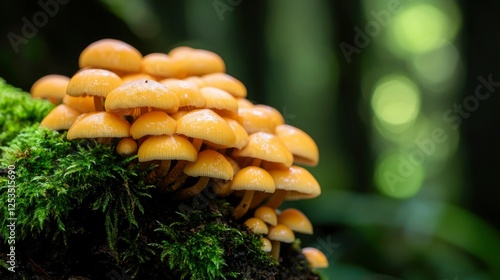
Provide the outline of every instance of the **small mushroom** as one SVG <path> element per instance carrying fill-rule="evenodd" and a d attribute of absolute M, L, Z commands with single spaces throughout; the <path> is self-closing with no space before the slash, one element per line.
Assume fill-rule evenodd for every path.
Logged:
<path fill-rule="evenodd" d="M 78 97 L 79 96 L 93 96 L 95 109 L 97 111 L 103 111 L 103 99 L 107 96 L 109 92 L 121 85 L 122 81 L 120 77 L 114 73 L 110 71 L 102 69 L 83 69 L 76 73 L 70 80 L 66 90 L 67 95 Z"/>
<path fill-rule="evenodd" d="M 200 90 L 202 95 L 206 101 L 205 108 L 214 110 L 216 112 L 221 115 L 232 116 L 230 115 L 236 116 L 238 109 L 238 104 L 233 96 L 227 92 L 221 89 L 214 87 L 202 87 Z"/>
<path fill-rule="evenodd" d="M 274 135 L 269 133 L 261 132 L 257 132 L 252 134 L 248 138 L 248 143 L 242 149 L 233 151 L 232 155 L 236 157 L 244 157 L 258 159 L 251 164 L 256 166 L 260 165 L 260 160 L 262 160 L 284 164 L 286 166 L 291 166 L 293 160 L 293 156 L 278 138 Z"/>
<path fill-rule="evenodd" d="M 140 71 L 142 62 L 142 54 L 137 49 L 122 41 L 114 39 L 102 39 L 92 43 L 83 50 L 79 58 L 79 64 L 80 68 L 86 67 L 107 69 L 119 73 L 132 73 Z"/>
<path fill-rule="evenodd" d="M 225 180 L 232 180 L 234 173 L 233 168 L 227 159 L 221 154 L 213 150 L 204 150 L 198 154 L 196 162 L 189 162 L 184 169 L 184 173 L 193 177 L 200 177 L 197 183 L 190 187 L 178 191 L 176 195 L 178 199 L 185 199 L 193 196 L 201 192 L 206 186 L 211 178 L 215 178 Z"/>
<path fill-rule="evenodd" d="M 192 110 L 202 108 L 205 106 L 206 102 L 197 84 L 191 81 L 181 80 L 172 78 L 160 80 L 160 83 L 167 87 L 170 91 L 174 92 L 177 96 L 179 101 L 179 110 Z"/>
<path fill-rule="evenodd" d="M 191 47 L 182 46 L 172 49 L 168 54 L 174 61 L 179 72 L 177 78 L 183 78 L 191 76 L 202 76 L 207 74 L 221 72 L 225 72 L 225 64 L 221 57 L 213 52 L 206 50 L 190 48 Z"/>
<path fill-rule="evenodd" d="M 295 240 L 295 236 L 293 232 L 288 226 L 282 224 L 278 224 L 275 226 L 270 227 L 267 237 L 271 242 L 272 244 L 272 248 L 271 255 L 275 260 L 279 260 L 280 248 L 280 246 L 281 242 L 290 243 L 291 243 Z"/>
<path fill-rule="evenodd" d="M 298 210 L 293 208 L 289 208 L 282 211 L 278 216 L 278 223 L 286 225 L 292 230 L 296 232 L 307 234 L 313 234 L 313 229 L 312 224 L 305 214 Z"/>
<path fill-rule="evenodd" d="M 138 146 L 136 141 L 129 137 L 128 137 L 121 139 L 117 145 L 116 150 L 117 153 L 122 156 L 129 156 L 134 154 L 137 152 Z"/>
<path fill-rule="evenodd" d="M 252 200 L 255 191 L 259 191 L 269 193 L 273 193 L 275 190 L 275 186 L 274 182 L 271 177 L 267 171 L 259 167 L 255 166 L 249 166 L 239 170 L 234 176 L 231 185 L 231 189 L 234 191 L 240 190 L 244 190 L 245 194 L 239 204 L 234 208 L 233 213 L 233 217 L 237 219 L 241 218 L 248 210 Z"/>
<path fill-rule="evenodd" d="M 176 63 L 171 57 L 164 53 L 152 53 L 143 57 L 142 64 L 142 68 L 144 72 L 148 74 L 156 77 L 163 78 L 177 77 L 179 71 Z"/>
<path fill-rule="evenodd" d="M 145 136 L 160 135 L 173 135 L 176 130 L 176 121 L 172 118 L 166 113 L 161 111 L 151 111 L 153 112 L 146 113 L 142 115 L 137 119 L 133 123 L 130 130 L 131 135 L 134 139 L 138 139 Z"/>
<path fill-rule="evenodd" d="M 68 106 L 63 104 L 59 104 L 41 121 L 40 126 L 45 127 L 51 130 L 66 130 L 70 128 L 75 121 L 80 115 L 80 112 Z"/>
<path fill-rule="evenodd" d="M 245 225 L 255 233 L 258 234 L 268 234 L 269 231 L 267 226 L 265 223 L 265 222 L 258 218 L 254 217 L 247 219 L 244 223 Z"/>
<path fill-rule="evenodd" d="M 267 238 L 263 237 L 261 238 L 262 244 L 261 248 L 264 252 L 269 253 L 272 251 L 272 246 L 271 241 Z"/>
<path fill-rule="evenodd" d="M 107 112 L 89 112 L 81 115 L 73 124 L 68 131 L 66 139 L 71 140 L 79 138 L 96 138 L 102 143 L 107 143 L 113 138 L 118 138 L 129 137 L 130 124 L 125 120 L 114 114 Z"/>
<path fill-rule="evenodd" d="M 277 217 L 276 210 L 272 208 L 266 206 L 262 206 L 258 208 L 254 211 L 254 216 L 273 226 L 276 226 L 278 222 Z"/>
<path fill-rule="evenodd" d="M 78 96 L 76 97 L 65 94 L 62 103 L 72 108 L 77 110 L 82 113 L 86 113 L 96 111 L 95 109 L 94 102 L 94 97 L 92 96 Z"/>
<path fill-rule="evenodd" d="M 213 74 L 208 74 L 201 77 L 205 85 L 205 86 L 214 87 L 221 89 L 229 93 L 235 97 L 243 98 L 247 96 L 247 90 L 245 86 L 242 82 L 235 78 L 225 73 L 211 73 Z"/>
<path fill-rule="evenodd" d="M 66 93 L 66 89 L 70 79 L 62 75 L 53 74 L 44 76 L 36 81 L 32 86 L 30 90 L 31 96 L 34 98 L 41 98 L 49 100 L 52 103 L 56 105 L 60 104 L 62 99 Z"/>
<path fill-rule="evenodd" d="M 328 260 L 326 256 L 319 250 L 313 247 L 306 247 L 302 249 L 302 252 L 305 256 L 308 261 L 308 262 L 312 268 L 327 268 L 329 264 L 328 265 Z"/>
<path fill-rule="evenodd" d="M 309 166 L 316 166 L 319 161 L 319 153 L 318 148 L 315 142 L 308 134 L 301 130 L 293 126 L 286 124 L 281 124 L 276 127 L 276 135 L 292 153 L 294 157 L 294 164 L 303 164 Z"/>

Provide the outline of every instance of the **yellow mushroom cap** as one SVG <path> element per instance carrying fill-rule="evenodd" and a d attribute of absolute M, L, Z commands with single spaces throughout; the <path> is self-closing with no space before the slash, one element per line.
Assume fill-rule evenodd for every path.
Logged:
<path fill-rule="evenodd" d="M 54 104 L 59 104 L 64 96 L 70 79 L 64 75 L 51 74 L 42 77 L 36 81 L 32 86 L 30 91 L 32 98 L 40 98 L 47 99 Z"/>
<path fill-rule="evenodd" d="M 183 78 L 191 76 L 202 76 L 207 74 L 221 72 L 225 72 L 225 64 L 221 57 L 215 53 L 207 50 L 188 48 L 190 47 L 179 47 L 170 51 L 168 55 L 174 60 L 179 71 L 178 77 Z"/>
<path fill-rule="evenodd" d="M 179 101 L 179 108 L 183 108 L 183 107 L 191 109 L 194 108 L 202 108 L 205 106 L 206 102 L 198 86 L 194 82 L 178 79 L 170 78 L 159 81 L 160 83 L 167 87 L 170 91 L 174 92 L 177 96 Z"/>
<path fill-rule="evenodd" d="M 272 122 L 277 125 L 280 125 L 285 123 L 284 117 L 282 115 L 277 109 L 267 105 L 261 104 L 255 104 L 253 108 L 258 111 L 262 111 L 268 114 Z"/>
<path fill-rule="evenodd" d="M 90 112 L 82 115 L 76 120 L 68 131 L 66 139 L 71 140 L 79 138 L 97 138 L 120 137 L 129 137 L 130 124 L 125 120 L 114 114 L 107 112 Z"/>
<path fill-rule="evenodd" d="M 253 108 L 255 105 L 250 101 L 245 98 L 236 98 L 236 100 L 238 104 L 238 108 Z"/>
<path fill-rule="evenodd" d="M 262 245 L 261 249 L 265 252 L 271 252 L 272 248 L 272 244 L 271 244 L 270 240 L 264 237 L 262 237 L 261 240 L 263 244 Z"/>
<path fill-rule="evenodd" d="M 310 166 L 316 166 L 319 161 L 319 153 L 318 148 L 315 142 L 308 134 L 301 130 L 297 128 L 287 124 L 277 125 L 275 132 L 278 137 L 292 153 L 294 156 L 294 162 L 297 164 L 302 164 Z"/>
<path fill-rule="evenodd" d="M 144 114 L 134 121 L 131 127 L 130 131 L 131 135 L 134 139 L 138 139 L 144 136 L 149 135 L 171 135 L 175 133 L 176 129 L 176 121 L 171 117 L 167 113 L 159 111 L 153 111 Z"/>
<path fill-rule="evenodd" d="M 298 210 L 293 208 L 289 208 L 284 210 L 279 214 L 278 219 L 278 223 L 286 225 L 291 229 L 296 232 L 308 234 L 313 234 L 313 228 L 312 224 L 305 214 Z"/>
<path fill-rule="evenodd" d="M 205 83 L 201 77 L 195 76 L 189 76 L 191 77 L 187 77 L 182 80 L 186 81 L 193 82 L 200 88 L 205 86 Z"/>
<path fill-rule="evenodd" d="M 291 166 L 293 161 L 293 156 L 284 145 L 277 137 L 272 134 L 263 132 L 252 133 L 248 138 L 248 144 L 240 150 L 234 150 L 232 155 L 238 157 L 248 157 L 273 162 L 281 163 L 287 166 Z"/>
<path fill-rule="evenodd" d="M 205 75 L 201 77 L 205 84 L 205 86 L 215 87 L 223 90 L 229 93 L 235 97 L 239 97 L 241 98 L 247 96 L 247 90 L 245 86 L 242 82 L 235 78 L 225 73 L 213 73 L 211 74 Z"/>
<path fill-rule="evenodd" d="M 261 206 L 255 210 L 254 217 L 258 218 L 271 225 L 276 226 L 278 222 L 277 223 L 277 219 L 276 210 L 270 207 L 266 206 Z"/>
<path fill-rule="evenodd" d="M 142 54 L 137 49 L 122 41 L 113 39 L 103 39 L 92 43 L 83 50 L 79 58 L 79 64 L 80 68 L 89 67 L 106 69 L 121 72 L 138 72 L 141 70 L 142 58 Z"/>
<path fill-rule="evenodd" d="M 206 140 L 216 144 L 223 145 L 227 147 L 231 146 L 236 141 L 235 136 L 229 124 L 221 117 L 211 110 L 207 109 L 200 109 L 188 113 L 181 117 L 177 121 L 177 128 L 176 132 L 190 137 Z"/>
<path fill-rule="evenodd" d="M 293 165 L 293 166 L 287 168 L 269 169 L 268 172 L 272 177 L 276 185 L 276 189 L 284 190 L 288 191 L 285 198 L 288 200 L 304 199 L 309 198 L 315 198 L 321 194 L 321 189 L 319 184 L 312 174 L 309 171 L 302 167 Z"/>
<path fill-rule="evenodd" d="M 326 256 L 319 250 L 313 247 L 306 247 L 302 249 L 302 252 L 305 256 L 312 268 L 327 268 L 329 264 L 328 265 L 328 260 Z"/>
<path fill-rule="evenodd" d="M 271 226 L 267 235 L 267 238 L 271 240 L 278 241 L 286 243 L 291 243 L 295 240 L 295 236 L 293 232 L 288 226 L 282 224 L 278 224 L 275 226 Z"/>
<path fill-rule="evenodd" d="M 77 110 L 82 113 L 86 113 L 90 112 L 95 111 L 94 101 L 94 97 L 90 96 L 76 96 L 78 97 L 68 95 L 66 94 L 63 98 L 63 104 L 64 104 L 72 108 Z"/>
<path fill-rule="evenodd" d="M 196 161 L 197 157 L 197 152 L 193 145 L 186 138 L 179 135 L 161 135 L 159 136 L 151 136 L 142 143 L 138 151 L 138 156 L 139 162 L 158 160 L 184 160 L 192 162 Z"/>
<path fill-rule="evenodd" d="M 152 53 L 143 57 L 142 66 L 143 71 L 153 76 L 165 78 L 178 76 L 177 71 L 178 73 L 176 62 L 172 59 L 166 54 L 162 53 Z"/>
<path fill-rule="evenodd" d="M 93 96 L 106 97 L 109 92 L 122 84 L 122 81 L 120 77 L 114 73 L 110 71 L 102 69 L 84 69 L 79 71 L 71 78 L 67 87 L 66 93 L 71 96 Z"/>
<path fill-rule="evenodd" d="M 212 109 L 222 110 L 226 110 L 232 112 L 238 112 L 238 105 L 235 98 L 227 92 L 221 89 L 214 87 L 201 87 L 201 93 L 203 97 L 204 97 L 206 101 L 205 108 Z"/>
<path fill-rule="evenodd" d="M 226 180 L 230 180 L 233 178 L 234 172 L 230 162 L 221 154 L 213 150 L 204 150 L 198 154 L 196 161 L 188 163 L 184 169 L 184 173 L 190 176 L 195 177 L 208 177 Z"/>
<path fill-rule="evenodd" d="M 254 109 L 255 106 L 251 108 L 238 108 L 238 114 L 239 120 L 242 125 L 247 131 L 250 134 L 258 132 L 274 133 L 277 124 L 271 115 L 267 112 L 263 110 L 258 110 Z"/>
<path fill-rule="evenodd" d="M 65 130 L 69 129 L 81 113 L 78 111 L 64 104 L 61 104 L 57 106 L 41 121 L 40 126 L 45 127 L 51 130 Z"/>
<path fill-rule="evenodd" d="M 126 83 L 138 80 L 151 80 L 156 81 L 156 78 L 148 74 L 144 73 L 135 73 L 131 74 L 128 74 L 121 76 L 122 82 L 125 83 Z"/>
<path fill-rule="evenodd" d="M 248 190 L 259 191 L 269 193 L 273 193 L 275 190 L 275 186 L 274 182 L 272 178 L 267 171 L 259 167 L 255 166 L 248 166 L 241 169 L 234 175 L 231 186 L 231 190 Z"/>
<path fill-rule="evenodd" d="M 105 101 L 105 107 L 107 111 L 115 112 L 121 115 L 138 115 L 137 110 L 139 108 L 148 108 L 148 110 L 155 110 L 164 111 L 168 113 L 172 113 L 176 112 L 179 106 L 179 102 L 177 96 L 166 87 L 158 82 L 150 80 L 137 80 L 131 82 L 125 83 L 111 91 L 108 95 Z"/>
<path fill-rule="evenodd" d="M 116 148 L 117 153 L 120 155 L 126 156 L 131 155 L 137 152 L 138 146 L 136 141 L 129 137 L 127 137 L 120 140 Z"/>
<path fill-rule="evenodd" d="M 254 217 L 247 219 L 244 223 L 245 225 L 255 233 L 258 234 L 267 234 L 268 232 L 268 228 L 264 221 L 261 220 L 261 219 Z"/>

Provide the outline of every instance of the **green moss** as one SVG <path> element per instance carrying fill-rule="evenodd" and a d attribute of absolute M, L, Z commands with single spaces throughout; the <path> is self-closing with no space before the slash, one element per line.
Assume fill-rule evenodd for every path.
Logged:
<path fill-rule="evenodd" d="M 46 100 L 37 99 L 33 99 L 26 93 L 8 84 L 1 78 L 0 79 L 0 146 L 7 145 L 9 141 L 15 137 L 23 128 L 39 123 L 54 107 L 54 105 Z"/>

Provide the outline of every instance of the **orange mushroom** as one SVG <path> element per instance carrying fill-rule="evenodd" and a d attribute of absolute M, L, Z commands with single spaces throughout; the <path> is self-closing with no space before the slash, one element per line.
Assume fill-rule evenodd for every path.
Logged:
<path fill-rule="evenodd" d="M 70 79 L 64 75 L 50 74 L 52 75 L 47 75 L 37 80 L 32 86 L 30 91 L 32 98 L 41 98 L 49 100 L 52 103 L 56 105 L 60 103 L 66 92 L 66 89 Z"/>
<path fill-rule="evenodd" d="M 79 64 L 80 68 L 86 67 L 107 69 L 119 73 L 140 72 L 142 61 L 142 54 L 137 49 L 122 41 L 114 39 L 102 39 L 92 43 L 83 50 L 79 58 Z"/>

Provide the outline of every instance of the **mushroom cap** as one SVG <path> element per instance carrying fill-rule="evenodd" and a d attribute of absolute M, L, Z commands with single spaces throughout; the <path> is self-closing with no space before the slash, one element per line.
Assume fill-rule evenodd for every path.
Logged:
<path fill-rule="evenodd" d="M 171 50 L 168 54 L 175 62 L 179 72 L 177 77 L 182 78 L 193 76 L 202 76 L 207 74 L 221 72 L 225 72 L 225 64 L 221 57 L 215 53 L 207 50 L 199 49 L 195 49 L 188 47 L 182 46 Z"/>
<path fill-rule="evenodd" d="M 191 76 L 183 79 L 185 81 L 193 82 L 200 88 L 205 86 L 205 82 L 204 81 L 201 77 L 195 76 Z"/>
<path fill-rule="evenodd" d="M 244 128 L 235 120 L 226 117 L 222 118 L 227 121 L 233 131 L 233 132 L 235 136 L 235 140 L 233 144 L 229 147 L 240 149 L 242 149 L 248 142 L 248 134 Z M 222 149 L 227 148 L 227 147 L 220 145 L 215 144 L 210 142 L 206 142 L 207 145 L 216 149 Z"/>
<path fill-rule="evenodd" d="M 144 73 L 131 73 L 133 74 L 128 74 L 121 76 L 121 77 L 123 84 L 126 83 L 138 80 L 151 80 L 156 81 L 156 78 L 148 74 Z"/>
<path fill-rule="evenodd" d="M 221 89 L 229 93 L 235 97 L 243 98 L 247 96 L 247 90 L 245 86 L 242 82 L 235 78 L 225 73 L 211 73 L 213 74 L 208 74 L 201 77 L 205 84 L 205 86 L 214 87 Z"/>
<path fill-rule="evenodd" d="M 131 135 L 134 139 L 138 139 L 144 136 L 149 135 L 171 135 L 175 133 L 176 129 L 176 121 L 167 114 L 167 113 L 159 111 L 153 111 L 144 114 L 134 121 L 131 127 L 130 131 Z"/>
<path fill-rule="evenodd" d="M 105 101 L 105 107 L 107 111 L 115 112 L 122 115 L 137 115 L 137 108 L 146 108 L 153 110 L 164 111 L 168 113 L 172 113 L 176 112 L 179 106 L 179 102 L 177 96 L 166 87 L 158 82 L 150 80 L 137 80 L 120 85 L 109 93 Z"/>
<path fill-rule="evenodd" d="M 294 196 L 297 199 L 314 198 L 320 195 L 321 191 L 320 185 L 311 173 L 307 170 L 299 166 L 294 165 L 287 168 L 269 169 L 268 172 L 272 177 L 276 185 L 276 189 L 284 190 L 288 191 L 286 195 L 285 199 L 290 200 L 294 200 Z"/>
<path fill-rule="evenodd" d="M 277 217 L 276 210 L 270 207 L 266 206 L 262 206 L 260 207 L 259 207 L 255 210 L 254 215 L 257 219 L 258 218 L 271 225 L 276 226 L 278 222 Z"/>
<path fill-rule="evenodd" d="M 68 131 L 66 139 L 71 140 L 79 138 L 94 138 L 123 137 L 129 137 L 130 124 L 127 121 L 112 113 L 106 112 L 90 112 L 82 115 L 76 120 Z"/>
<path fill-rule="evenodd" d="M 319 153 L 318 148 L 315 142 L 308 134 L 296 127 L 286 124 L 282 124 L 277 126 L 275 132 L 278 137 L 292 153 L 294 156 L 294 163 L 298 164 L 302 164 L 310 166 L 316 166 L 319 161 Z"/>
<path fill-rule="evenodd" d="M 247 219 L 244 223 L 245 225 L 255 233 L 258 234 L 267 234 L 268 232 L 268 228 L 264 221 L 261 220 L 261 219 L 254 217 Z"/>
<path fill-rule="evenodd" d="M 287 243 L 291 243 L 295 240 L 295 236 L 293 232 L 288 226 L 282 224 L 278 224 L 275 226 L 271 226 L 267 235 L 268 239 L 282 242 Z"/>
<path fill-rule="evenodd" d="M 151 136 L 142 143 L 138 151 L 138 156 L 139 162 L 158 160 L 184 160 L 192 162 L 196 161 L 197 156 L 197 152 L 193 145 L 185 137 L 178 135 L 160 135 L 158 136 Z"/>
<path fill-rule="evenodd" d="M 232 154 L 233 156 L 240 157 L 246 157 L 285 164 L 283 165 L 287 166 L 291 166 L 293 161 L 293 156 L 290 152 L 278 138 L 274 135 L 269 133 L 261 132 L 251 134 L 248 138 L 248 144 L 240 150 L 235 149 Z"/>
<path fill-rule="evenodd" d="M 191 81 L 170 78 L 159 81 L 160 83 L 167 87 L 170 91 L 174 92 L 177 96 L 179 101 L 179 108 L 185 107 L 190 109 L 195 108 L 202 108 L 205 106 L 206 102 L 197 84 Z"/>
<path fill-rule="evenodd" d="M 110 91 L 116 88 L 122 84 L 121 78 L 116 74 L 110 71 L 103 69 L 84 69 L 77 72 L 70 80 L 68 84 L 66 94 L 72 96 L 93 96 L 106 97 Z"/>
<path fill-rule="evenodd" d="M 232 145 L 235 141 L 235 136 L 229 124 L 221 117 L 211 110 L 207 109 L 201 109 L 192 111 L 179 118 L 177 121 L 177 128 L 176 132 L 190 137 L 206 140 L 216 144 L 222 145 L 228 147 Z"/>
<path fill-rule="evenodd" d="M 289 208 L 282 211 L 278 216 L 278 223 L 286 225 L 291 229 L 296 232 L 307 234 L 313 234 L 313 228 L 312 224 L 305 214 L 298 210 L 293 208 Z"/>
<path fill-rule="evenodd" d="M 326 256 L 319 250 L 313 247 L 304 247 L 303 249 L 302 247 L 302 252 L 305 256 L 312 268 L 327 268 L 329 264 L 328 265 L 328 260 Z"/>
<path fill-rule="evenodd" d="M 272 248 L 272 244 L 271 244 L 270 240 L 264 237 L 262 237 L 261 240 L 263 244 L 262 245 L 261 249 L 265 252 L 271 252 Z"/>
<path fill-rule="evenodd" d="M 214 87 L 202 87 L 200 91 L 202 95 L 205 99 L 206 103 L 204 107 L 210 109 L 222 110 L 226 110 L 234 113 L 238 112 L 238 105 L 235 98 L 227 92 L 221 89 Z"/>
<path fill-rule="evenodd" d="M 41 121 L 40 126 L 45 127 L 51 130 L 65 130 L 69 129 L 81 113 L 79 111 L 72 108 L 64 104 L 60 104 L 53 109 L 50 113 L 46 115 L 44 119 Z"/>
<path fill-rule="evenodd" d="M 142 58 L 142 54 L 137 49 L 122 41 L 114 39 L 103 39 L 92 43 L 83 50 L 79 58 L 79 64 L 80 68 L 89 67 L 107 69 L 120 72 L 138 72 L 141 70 Z"/>
<path fill-rule="evenodd" d="M 30 90 L 31 96 L 34 98 L 39 98 L 48 99 L 54 104 L 59 104 L 66 92 L 66 91 L 70 78 L 65 76 L 56 74 L 51 74 L 42 77 L 36 81 L 32 86 Z"/>
<path fill-rule="evenodd" d="M 248 166 L 239 170 L 234 176 L 231 185 L 231 190 L 248 190 L 259 191 L 269 193 L 273 193 L 275 190 L 275 186 L 274 182 L 272 178 L 267 171 L 259 167 L 255 166 Z"/>
<path fill-rule="evenodd" d="M 62 103 L 72 108 L 77 110 L 82 113 L 86 113 L 90 112 L 95 111 L 94 101 L 94 97 L 90 96 L 71 96 L 66 94 L 64 95 Z"/>
<path fill-rule="evenodd" d="M 188 163 L 184 169 L 184 173 L 190 176 L 195 177 L 208 177 L 221 179 L 225 180 L 229 180 L 233 178 L 234 172 L 230 162 L 221 154 L 213 150 L 204 150 L 199 153 L 195 162 Z"/>
<path fill-rule="evenodd" d="M 262 111 L 266 113 L 270 116 L 271 120 L 274 124 L 279 125 L 284 124 L 285 122 L 283 115 L 275 108 L 267 105 L 261 104 L 255 104 L 253 108 L 258 111 Z"/>
<path fill-rule="evenodd" d="M 253 108 L 255 106 L 252 102 L 245 98 L 236 98 L 236 100 L 238 104 L 238 108 Z"/>
<path fill-rule="evenodd" d="M 117 153 L 120 155 L 124 156 L 128 156 L 133 154 L 137 152 L 138 146 L 136 141 L 129 137 L 127 137 L 120 140 L 116 148 Z"/>
<path fill-rule="evenodd" d="M 263 110 L 256 110 L 254 107 L 248 108 L 243 107 L 238 109 L 238 114 L 239 120 L 242 125 L 247 131 L 250 134 L 260 132 L 274 133 L 277 124 L 274 119 L 270 113 Z"/>
<path fill-rule="evenodd" d="M 178 71 L 176 63 L 171 57 L 164 53 L 152 53 L 143 57 L 142 64 L 142 68 L 144 72 L 153 76 L 165 78 L 178 76 Z"/>

